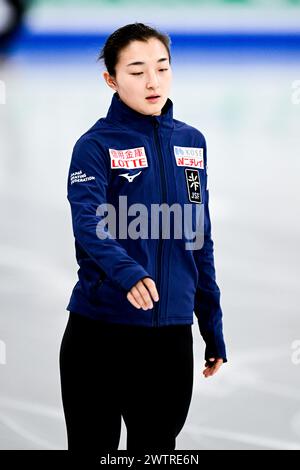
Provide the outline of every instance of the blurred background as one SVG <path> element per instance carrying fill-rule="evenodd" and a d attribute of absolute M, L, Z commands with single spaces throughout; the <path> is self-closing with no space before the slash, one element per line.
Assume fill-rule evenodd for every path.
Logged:
<path fill-rule="evenodd" d="M 70 210 L 66 196 L 67 174 L 74 142 L 98 119 L 106 115 L 113 94 L 101 75 L 104 67 L 95 61 L 106 37 L 119 27 L 139 20 L 170 35 L 173 72 L 172 98 L 175 117 L 197 127 L 207 138 L 210 199 L 217 277 L 221 292 L 228 361 L 213 378 L 204 379 L 204 345 L 195 321 L 193 326 L 195 363 L 194 392 L 187 421 L 177 440 L 177 449 L 282 449 L 300 449 L 300 384 L 299 249 L 300 227 L 299 209 L 300 129 L 300 0 L 216 0 L 208 1 L 60 0 L 10 1 L 0 0 L 0 192 L 1 200 L 0 255 L 0 449 L 67 449 L 67 441 L 60 392 L 58 361 L 59 347 L 68 316 L 66 308 L 77 274 Z M 119 449 L 126 449 L 126 429 L 123 422 Z"/>

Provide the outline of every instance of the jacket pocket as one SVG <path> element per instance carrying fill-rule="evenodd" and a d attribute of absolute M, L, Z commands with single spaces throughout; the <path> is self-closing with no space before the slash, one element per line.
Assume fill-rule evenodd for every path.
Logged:
<path fill-rule="evenodd" d="M 101 289 L 102 291 L 105 284 L 108 280 L 107 276 L 104 273 L 96 282 L 93 286 L 92 289 L 91 296 L 92 294 L 92 298 L 95 302 L 98 298 L 100 294 L 101 296 Z"/>
<path fill-rule="evenodd" d="M 78 273 L 81 289 L 84 296 L 92 302 L 94 302 L 97 298 L 97 293 L 101 290 L 104 283 L 107 277 L 104 272 L 100 272 L 95 270 L 89 270 L 81 268 Z"/>

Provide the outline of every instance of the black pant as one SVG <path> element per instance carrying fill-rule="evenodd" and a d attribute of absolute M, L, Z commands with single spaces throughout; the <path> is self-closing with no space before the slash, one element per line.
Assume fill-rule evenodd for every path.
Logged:
<path fill-rule="evenodd" d="M 156 328 L 131 325 L 112 324 L 89 318 L 71 311 L 62 340 L 59 357 L 62 399 L 68 438 L 68 450 L 83 450 L 98 453 L 117 450 L 121 432 L 121 415 L 127 428 L 127 451 L 167 451 L 175 449 L 176 438 L 185 423 L 191 400 L 193 384 L 193 341 L 191 325 L 173 325 Z"/>

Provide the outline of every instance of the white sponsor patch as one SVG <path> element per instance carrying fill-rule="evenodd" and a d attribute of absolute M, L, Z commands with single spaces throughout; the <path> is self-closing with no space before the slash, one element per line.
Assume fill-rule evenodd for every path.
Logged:
<path fill-rule="evenodd" d="M 143 168 L 148 167 L 147 157 L 145 151 L 145 147 L 138 147 L 136 148 L 127 149 L 123 150 L 109 149 L 110 156 L 111 160 L 111 168 L 113 169 L 124 168 L 128 169 Z"/>
<path fill-rule="evenodd" d="M 187 147 L 174 146 L 174 153 L 177 166 L 185 166 L 194 167 L 200 169 L 204 169 L 203 148 Z"/>

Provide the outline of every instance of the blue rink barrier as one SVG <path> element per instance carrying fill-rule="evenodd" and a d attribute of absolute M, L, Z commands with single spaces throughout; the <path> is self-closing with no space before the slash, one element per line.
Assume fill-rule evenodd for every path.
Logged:
<path fill-rule="evenodd" d="M 286 59 L 290 57 L 297 57 L 299 60 L 300 52 L 300 32 L 286 33 L 267 32 L 251 33 L 236 32 L 232 33 L 223 32 L 207 33 L 182 33 L 167 31 L 171 38 L 171 52 L 192 53 L 193 51 L 202 52 L 210 55 L 219 54 L 234 57 L 233 55 L 249 57 L 254 56 L 264 58 L 267 62 L 268 58 Z M 35 33 L 23 28 L 15 39 L 10 48 L 12 54 L 30 55 L 41 54 L 54 54 L 57 56 L 69 54 L 80 54 L 97 55 L 109 34 L 103 34 L 103 32 L 88 34 L 66 33 Z"/>

